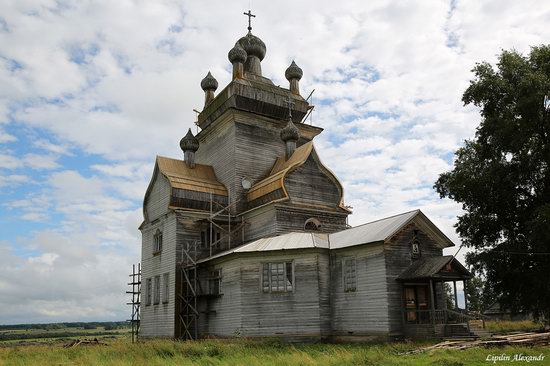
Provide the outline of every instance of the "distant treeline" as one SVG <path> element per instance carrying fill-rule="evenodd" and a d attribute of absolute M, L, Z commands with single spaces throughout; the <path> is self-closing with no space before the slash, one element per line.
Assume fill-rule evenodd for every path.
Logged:
<path fill-rule="evenodd" d="M 0 331 L 12 330 L 38 329 L 43 330 L 57 330 L 70 328 L 96 329 L 101 327 L 107 330 L 111 330 L 129 328 L 131 323 L 123 321 L 119 321 L 117 322 L 69 322 L 59 323 L 37 324 L 26 324 L 4 325 L 0 325 Z"/>

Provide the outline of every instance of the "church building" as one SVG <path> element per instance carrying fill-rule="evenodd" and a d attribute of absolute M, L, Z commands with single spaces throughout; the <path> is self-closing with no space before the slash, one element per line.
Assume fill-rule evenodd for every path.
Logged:
<path fill-rule="evenodd" d="M 313 141 L 324 129 L 303 122 L 312 108 L 300 92 L 302 69 L 293 61 L 285 71 L 288 87 L 277 86 L 262 74 L 262 62 L 266 54 L 266 44 L 252 33 L 249 21 L 248 33 L 237 41 L 227 54 L 232 67 L 232 81 L 217 93 L 218 83 L 210 71 L 200 83 L 205 95 L 204 106 L 198 117 L 199 133 L 195 136 L 190 129 L 181 140 L 182 158 L 157 156 L 152 177 L 144 197 L 142 232 L 141 337 L 165 337 L 187 339 L 210 337 L 280 337 L 286 340 L 389 339 L 396 337 L 432 337 L 445 335 L 454 316 L 465 312 L 448 308 L 443 283 L 453 282 L 456 306 L 456 281 L 465 281 L 472 276 L 454 257 L 442 255 L 443 249 L 454 245 L 421 211 L 416 210 L 354 227 L 347 226 L 347 217 L 352 213 L 344 202 L 344 190 L 337 177 L 320 159 Z"/>

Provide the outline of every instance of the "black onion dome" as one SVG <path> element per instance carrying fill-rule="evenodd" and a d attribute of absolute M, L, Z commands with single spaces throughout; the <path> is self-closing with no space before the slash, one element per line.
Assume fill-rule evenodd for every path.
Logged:
<path fill-rule="evenodd" d="M 205 78 L 201 81 L 201 88 L 205 91 L 210 90 L 215 91 L 218 87 L 218 83 L 216 79 L 211 75 L 210 71 L 209 71 Z"/>
<path fill-rule="evenodd" d="M 228 58 L 231 63 L 238 62 L 244 63 L 246 61 L 247 57 L 247 53 L 243 47 L 238 43 L 240 42 L 236 42 L 235 46 L 230 50 L 228 54 Z"/>
<path fill-rule="evenodd" d="M 264 42 L 259 38 L 253 35 L 249 32 L 247 35 L 239 39 L 238 42 L 242 48 L 246 51 L 247 55 L 254 56 L 258 57 L 261 62 L 264 58 L 266 53 L 266 46 Z"/>
<path fill-rule="evenodd" d="M 296 79 L 300 80 L 301 79 L 303 75 L 303 71 L 302 70 L 293 60 L 290 66 L 286 69 L 285 74 L 286 79 L 289 80 Z"/>
<path fill-rule="evenodd" d="M 297 141 L 300 137 L 299 133 L 299 129 L 296 127 L 291 118 L 289 118 L 289 120 L 286 126 L 281 130 L 280 135 L 281 138 L 284 142 L 289 141 Z"/>
<path fill-rule="evenodd" d="M 196 152 L 199 148 L 199 142 L 197 138 L 192 133 L 190 127 L 187 133 L 180 141 L 180 146 L 183 151 L 189 151 Z"/>

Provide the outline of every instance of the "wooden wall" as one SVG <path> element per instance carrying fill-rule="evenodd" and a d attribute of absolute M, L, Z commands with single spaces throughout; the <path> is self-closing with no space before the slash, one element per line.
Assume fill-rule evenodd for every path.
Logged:
<path fill-rule="evenodd" d="M 442 256 L 442 251 L 433 240 L 424 233 L 413 223 L 411 223 L 394 236 L 391 241 L 385 244 L 384 249 L 386 260 L 386 275 L 390 323 L 390 327 L 392 334 L 398 334 L 403 332 L 402 327 L 402 284 L 395 279 L 412 263 L 411 254 L 411 243 L 413 239 L 414 230 L 418 230 L 417 237 L 420 243 L 421 253 L 422 256 Z"/>
<path fill-rule="evenodd" d="M 145 224 L 142 228 L 142 295 L 141 318 L 141 335 L 144 337 L 175 337 L 174 324 L 176 296 L 175 297 L 176 281 L 175 261 L 176 243 L 176 215 L 172 211 L 158 218 L 158 221 Z M 154 292 L 154 277 L 158 275 L 161 277 L 161 300 L 160 304 L 145 305 L 146 293 L 146 279 L 151 278 L 153 282 L 153 294 Z M 163 248 L 160 254 L 153 255 L 153 236 L 157 229 L 161 230 L 163 234 Z M 162 294 L 164 290 L 163 273 L 169 273 L 169 296 L 168 303 L 162 303 Z M 154 295 L 152 299 L 154 303 Z"/>
<path fill-rule="evenodd" d="M 331 309 L 332 329 L 334 337 L 345 336 L 362 336 L 371 335 L 385 337 L 389 335 L 388 300 L 386 286 L 386 271 L 382 244 L 369 244 L 331 251 Z M 355 292 L 344 292 L 342 260 L 347 257 L 356 257 L 357 288 Z"/>
<path fill-rule="evenodd" d="M 217 312 L 208 318 L 208 335 L 233 336 L 237 334 L 256 337 L 283 337 L 287 339 L 319 338 L 328 333 L 328 292 L 320 291 L 319 284 L 328 282 L 328 267 L 322 265 L 328 263 L 328 255 L 326 251 L 316 250 L 294 250 L 283 252 L 264 252 L 246 255 L 213 264 L 213 268 L 222 268 L 223 278 L 222 283 L 223 293 L 221 297 L 212 299 L 209 308 Z M 283 293 L 263 293 L 261 286 L 261 267 L 263 262 L 290 262 L 294 263 L 295 279 L 293 292 Z"/>
<path fill-rule="evenodd" d="M 144 202 L 145 208 L 146 219 L 150 222 L 155 220 L 168 212 L 168 207 L 170 202 L 171 194 L 171 187 L 167 179 L 158 171 L 154 178 L 154 182 L 146 202 Z"/>
<path fill-rule="evenodd" d="M 333 208 L 338 208 L 340 201 L 340 192 L 334 181 L 329 178 L 321 169 L 318 164 L 311 154 L 306 162 L 288 175 L 285 180 L 285 186 L 290 197 L 292 203 L 320 206 L 325 206 Z"/>

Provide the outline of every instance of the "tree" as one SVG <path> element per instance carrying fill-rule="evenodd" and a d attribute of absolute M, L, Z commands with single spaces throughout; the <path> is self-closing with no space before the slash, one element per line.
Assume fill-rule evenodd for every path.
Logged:
<path fill-rule="evenodd" d="M 482 277 L 478 276 L 474 276 L 473 278 L 466 282 L 466 291 L 468 304 L 468 308 L 472 311 L 479 313 L 483 313 L 483 311 L 487 310 L 493 303 L 495 301 L 495 297 L 490 286 Z"/>
<path fill-rule="evenodd" d="M 458 217 L 456 228 L 464 244 L 473 249 L 467 256 L 467 262 L 475 272 L 484 276 L 488 286 L 498 294 L 500 303 L 514 311 L 526 311 L 549 320 L 550 314 L 550 141 L 550 44 L 532 48 L 529 56 L 524 56 L 515 51 L 502 51 L 495 68 L 487 62 L 477 64 L 473 70 L 475 76 L 463 96 L 464 105 L 472 104 L 480 108 L 481 120 L 473 139 L 465 141 L 465 145 L 456 151 L 453 170 L 440 175 L 434 186 L 441 197 L 448 197 L 462 204 L 465 213 Z"/>

